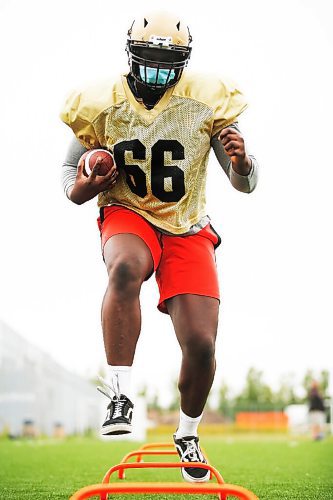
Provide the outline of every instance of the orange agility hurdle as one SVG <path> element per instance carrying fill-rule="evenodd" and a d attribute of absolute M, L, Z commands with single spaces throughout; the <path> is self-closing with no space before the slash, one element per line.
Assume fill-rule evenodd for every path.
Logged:
<path fill-rule="evenodd" d="M 73 495 L 70 500 L 83 500 L 98 495 L 102 498 L 106 498 L 106 495 L 114 493 L 129 494 L 165 493 L 174 494 L 182 494 L 186 493 L 199 494 L 217 494 L 219 499 L 226 499 L 229 494 L 243 500 L 258 500 L 258 497 L 251 492 L 242 487 L 226 483 L 222 484 L 211 484 L 205 483 L 201 484 L 185 483 L 115 483 L 113 484 L 97 484 L 84 487 Z"/>
<path fill-rule="evenodd" d="M 125 478 L 125 469 L 162 468 L 185 468 L 190 465 L 186 462 L 144 462 L 141 456 L 150 455 L 179 455 L 175 449 L 167 451 L 165 448 L 175 448 L 173 443 L 149 443 L 143 445 L 137 450 L 131 452 L 125 455 L 120 463 L 110 468 L 104 476 L 102 483 L 90 485 L 79 490 L 71 496 L 70 500 L 81 500 L 95 496 L 99 496 L 100 500 L 104 500 L 111 499 L 111 495 L 119 493 L 132 494 L 162 493 L 175 494 L 181 493 L 198 494 L 216 494 L 220 500 L 226 500 L 229 495 L 234 496 L 242 500 L 258 500 L 257 496 L 248 490 L 240 486 L 225 483 L 220 473 L 212 466 L 207 463 L 192 462 L 191 466 L 205 469 L 210 471 L 210 479 L 215 478 L 215 483 L 152 482 L 114 483 L 109 482 L 112 474 L 117 473 L 120 479 Z M 131 457 L 136 457 L 136 462 L 127 462 Z"/>
<path fill-rule="evenodd" d="M 133 462 L 135 463 L 121 463 L 111 467 L 104 477 L 102 483 L 89 486 L 82 488 L 73 495 L 70 500 L 81 500 L 94 496 L 99 495 L 101 500 L 107 500 L 108 494 L 117 493 L 167 493 L 171 494 L 184 493 L 207 494 L 217 494 L 220 500 L 226 500 L 228 495 L 232 495 L 244 500 L 258 500 L 256 496 L 251 492 L 242 487 L 230 484 L 224 483 L 223 478 L 216 469 L 208 464 L 198 463 L 191 463 L 191 465 L 209 470 L 218 482 L 213 484 L 205 483 L 147 483 L 143 482 L 139 483 L 108 483 L 110 477 L 113 473 L 123 469 L 162 468 L 178 468 L 187 467 L 188 463 L 148 463 L 150 462 L 142 463 Z"/>
<path fill-rule="evenodd" d="M 124 470 L 127 469 L 160 468 L 184 468 L 189 466 L 189 464 L 184 462 L 136 462 L 128 463 L 122 462 L 110 468 L 105 475 L 101 483 L 106 483 L 110 481 L 110 477 L 114 472 L 118 471 L 118 477 L 122 480 L 125 476 Z M 224 481 L 220 473 L 211 465 L 198 462 L 191 462 L 191 468 L 192 466 L 203 468 L 210 471 L 210 475 L 215 477 L 218 483 L 224 484 Z"/>
<path fill-rule="evenodd" d="M 164 443 L 150 443 L 142 445 L 139 449 L 134 451 L 130 452 L 124 456 L 120 463 L 126 463 L 131 458 L 136 456 L 136 462 L 143 462 L 142 455 L 176 455 L 178 458 L 178 453 L 175 449 L 174 443 L 168 443 L 162 442 Z M 119 479 L 124 479 L 125 475 L 124 470 L 119 469 L 118 475 Z M 203 448 L 201 448 L 204 455 L 208 463 L 209 462 L 207 454 Z M 166 450 L 161 448 L 173 448 L 173 450 Z M 212 479 L 212 474 L 210 471 L 210 479 Z"/>
<path fill-rule="evenodd" d="M 147 443 L 141 446 L 137 451 L 144 450 L 146 451 L 149 450 L 157 449 L 160 453 L 161 455 L 166 454 L 165 451 L 167 451 L 162 449 L 164 448 L 172 448 L 172 452 L 168 454 L 172 455 L 170 454 L 178 455 L 177 450 L 176 452 L 174 443 L 164 442 L 157 442 L 153 443 Z M 138 462 L 142 461 L 142 456 L 138 452 L 137 461 Z M 125 459 L 124 461 L 125 456 L 121 462 L 125 461 Z"/>
<path fill-rule="evenodd" d="M 164 450 L 136 450 L 131 452 L 130 452 L 124 456 L 120 463 L 120 464 L 124 463 L 128 463 L 128 460 L 132 457 L 133 457 L 137 456 L 137 460 L 133 463 L 144 463 L 142 459 L 142 456 L 149 455 L 149 456 L 162 455 L 175 455 L 179 456 L 176 450 L 173 451 L 169 450 L 170 451 Z M 118 475 L 119 479 L 124 479 L 125 477 L 124 469 L 119 469 Z"/>
<path fill-rule="evenodd" d="M 166 442 L 156 442 L 154 443 L 147 443 L 141 446 L 137 451 L 138 452 L 141 450 L 158 449 L 158 454 L 163 455 L 165 454 L 176 455 L 178 456 L 178 452 L 175 449 L 175 445 L 174 443 Z M 202 452 L 208 462 L 209 462 L 209 460 L 206 452 L 202 446 L 201 448 Z M 164 448 L 171 448 L 173 449 L 171 453 L 165 453 L 165 451 L 161 449 Z M 137 460 L 138 463 L 142 460 L 142 456 L 138 453 Z M 126 461 L 124 456 L 121 462 Z"/>
<path fill-rule="evenodd" d="M 146 443 L 139 447 L 141 448 L 138 449 L 143 450 L 158 448 L 160 449 L 163 448 L 174 448 L 175 446 L 175 444 L 171 442 L 155 442 L 151 443 Z"/>

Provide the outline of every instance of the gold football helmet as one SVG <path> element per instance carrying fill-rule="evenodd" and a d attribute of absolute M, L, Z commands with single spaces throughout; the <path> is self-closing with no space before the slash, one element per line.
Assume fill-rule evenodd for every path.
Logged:
<path fill-rule="evenodd" d="M 181 19 L 170 13 L 159 12 L 143 15 L 134 20 L 128 32 L 128 37 L 126 49 L 128 56 L 131 73 L 136 80 L 150 89 L 155 90 L 164 90 L 175 85 L 179 80 L 184 68 L 187 64 L 191 53 L 191 47 L 189 46 L 192 40 L 188 27 Z"/>

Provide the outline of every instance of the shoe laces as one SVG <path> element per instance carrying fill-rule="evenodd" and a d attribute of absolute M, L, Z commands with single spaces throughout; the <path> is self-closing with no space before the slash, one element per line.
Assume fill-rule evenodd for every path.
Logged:
<path fill-rule="evenodd" d="M 122 417 L 122 412 L 125 401 L 123 400 L 119 400 L 119 399 L 115 401 L 114 406 L 112 418 Z"/>
<path fill-rule="evenodd" d="M 183 442 L 186 446 L 186 448 L 182 454 L 181 459 L 182 460 L 193 462 L 200 462 L 204 459 L 201 456 L 201 454 L 196 442 L 195 439 L 191 439 L 193 440 L 183 440 Z"/>
<path fill-rule="evenodd" d="M 114 374 L 112 377 L 111 382 L 112 386 L 107 382 L 100 376 L 98 376 L 99 379 L 102 385 L 103 386 L 97 386 L 97 390 L 103 394 L 107 397 L 112 401 L 113 401 L 115 397 L 118 402 L 119 402 L 121 394 L 120 395 L 120 390 L 118 374 Z"/>

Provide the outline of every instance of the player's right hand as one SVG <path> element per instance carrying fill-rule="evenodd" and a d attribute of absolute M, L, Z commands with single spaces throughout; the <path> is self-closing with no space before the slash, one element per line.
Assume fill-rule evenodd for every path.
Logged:
<path fill-rule="evenodd" d="M 99 171 L 101 163 L 101 158 L 98 157 L 89 176 L 85 175 L 84 170 L 84 160 L 81 160 L 78 165 L 77 174 L 74 186 L 72 188 L 68 193 L 70 200 L 79 205 L 80 205 L 93 198 L 101 192 L 112 189 L 116 183 L 116 179 L 118 175 L 118 172 L 115 164 L 107 174 L 103 176 L 99 175 Z"/>

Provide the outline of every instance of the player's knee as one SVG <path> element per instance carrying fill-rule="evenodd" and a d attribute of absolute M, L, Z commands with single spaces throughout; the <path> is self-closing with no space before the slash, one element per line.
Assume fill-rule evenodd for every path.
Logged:
<path fill-rule="evenodd" d="M 186 344 L 185 349 L 182 351 L 193 360 L 201 365 L 206 366 L 211 364 L 215 357 L 215 335 L 201 334 L 195 337 L 195 340 L 189 340 Z"/>
<path fill-rule="evenodd" d="M 136 294 L 140 289 L 142 283 L 144 279 L 141 272 L 139 263 L 134 258 L 130 261 L 126 261 L 122 259 L 117 259 L 110 265 L 108 269 L 109 279 L 109 287 L 115 292 L 119 294 L 128 296 L 132 294 Z"/>

